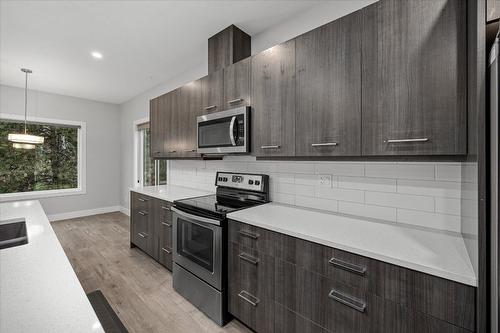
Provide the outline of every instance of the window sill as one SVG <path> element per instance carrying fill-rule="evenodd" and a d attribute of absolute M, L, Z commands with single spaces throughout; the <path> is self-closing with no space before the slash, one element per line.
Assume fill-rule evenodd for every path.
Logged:
<path fill-rule="evenodd" d="M 10 193 L 0 194 L 0 202 L 16 201 L 25 200 L 31 200 L 55 197 L 86 194 L 86 190 L 79 188 L 74 188 L 72 189 L 49 190 L 28 192 Z"/>

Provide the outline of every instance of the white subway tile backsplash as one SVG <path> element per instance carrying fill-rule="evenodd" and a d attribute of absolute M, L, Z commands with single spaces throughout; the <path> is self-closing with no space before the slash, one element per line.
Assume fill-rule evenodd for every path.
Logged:
<path fill-rule="evenodd" d="M 392 178 L 401 179 L 434 180 L 435 174 L 435 164 L 409 164 L 378 163 L 367 163 L 365 167 L 365 176 L 370 177 Z"/>
<path fill-rule="evenodd" d="M 320 186 L 315 186 L 315 196 L 319 198 L 333 199 L 338 200 L 356 202 L 364 202 L 364 195 L 365 195 L 364 191 L 347 189 L 331 188 Z"/>
<path fill-rule="evenodd" d="M 340 201 L 338 207 L 340 213 L 366 217 L 396 222 L 396 208 L 368 205 L 350 202 Z"/>
<path fill-rule="evenodd" d="M 334 162 L 317 162 L 315 165 L 315 174 L 330 174 L 338 176 L 364 176 L 365 168 L 364 163 L 356 163 Z"/>
<path fill-rule="evenodd" d="M 421 195 L 428 195 L 433 196 L 440 197 L 461 198 L 461 183 L 455 182 L 422 181 L 420 180 L 397 180 L 397 192 L 400 193 L 412 194 Z"/>
<path fill-rule="evenodd" d="M 272 201 L 287 204 L 413 225 L 442 230 L 459 231 L 461 210 L 463 219 L 477 211 L 477 197 L 476 184 L 472 183 L 463 182 L 462 176 L 469 174 L 473 175 L 476 169 L 472 163 L 470 167 L 465 164 L 444 162 L 376 162 L 282 161 L 258 161 L 252 156 L 230 156 L 218 161 L 169 161 L 169 183 L 177 185 L 203 189 L 213 191 L 216 171 L 231 171 L 269 174 L 270 178 L 270 192 Z M 331 177 L 331 182 L 320 183 L 321 176 Z"/>
<path fill-rule="evenodd" d="M 379 178 L 359 177 L 351 177 L 339 176 L 338 181 L 338 188 L 354 189 L 374 191 L 381 192 L 396 192 L 396 180 L 394 179 Z"/>
<path fill-rule="evenodd" d="M 421 196 L 404 194 L 394 193 L 372 192 L 366 192 L 366 203 L 376 205 L 391 207 L 411 209 L 433 212 L 434 210 L 434 198 L 429 196 Z"/>
<path fill-rule="evenodd" d="M 437 197 L 435 198 L 436 208 L 436 212 L 445 214 L 460 215 L 461 213 L 461 201 L 458 197 L 457 199 L 451 198 L 445 198 Z"/>
<path fill-rule="evenodd" d="M 455 215 L 449 215 L 430 212 L 417 211 L 415 210 L 397 209 L 397 222 L 407 224 L 430 228 L 450 231 L 455 232 L 460 232 L 461 225 L 460 224 L 460 217 Z"/>
<path fill-rule="evenodd" d="M 461 164 L 457 163 L 455 164 L 437 164 L 436 167 L 436 180 L 441 181 L 448 181 L 461 182 L 461 172 L 462 172 L 461 168 Z"/>
<path fill-rule="evenodd" d="M 333 200 L 317 198 L 312 197 L 308 196 L 296 195 L 295 200 L 295 204 L 298 206 L 324 210 L 334 212 L 338 211 L 338 200 Z"/>

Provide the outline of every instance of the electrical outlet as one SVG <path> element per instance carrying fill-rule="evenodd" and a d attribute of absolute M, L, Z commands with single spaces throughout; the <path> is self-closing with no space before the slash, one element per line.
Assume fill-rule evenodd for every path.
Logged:
<path fill-rule="evenodd" d="M 330 175 L 318 175 L 318 181 L 320 186 L 331 187 L 332 183 L 332 176 Z"/>

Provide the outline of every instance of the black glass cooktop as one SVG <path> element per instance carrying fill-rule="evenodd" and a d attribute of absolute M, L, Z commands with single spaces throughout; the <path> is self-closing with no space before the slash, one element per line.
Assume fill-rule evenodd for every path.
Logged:
<path fill-rule="evenodd" d="M 234 198 L 225 196 L 226 197 L 214 195 L 210 195 L 178 200 L 174 202 L 177 207 L 187 209 L 193 212 L 199 212 L 224 217 L 228 213 L 245 208 L 261 204 L 250 198 L 239 197 L 235 196 Z"/>

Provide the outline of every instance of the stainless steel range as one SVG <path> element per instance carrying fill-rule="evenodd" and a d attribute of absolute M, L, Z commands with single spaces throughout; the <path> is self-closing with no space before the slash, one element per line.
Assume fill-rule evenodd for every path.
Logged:
<path fill-rule="evenodd" d="M 234 211 L 269 202 L 269 179 L 268 175 L 218 172 L 216 176 L 216 194 L 175 201 L 173 209 L 173 285 L 174 289 L 202 311 L 219 325 L 225 325 L 227 318 L 227 223 L 226 214 Z"/>

